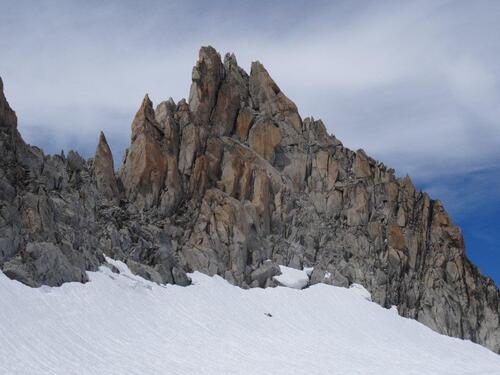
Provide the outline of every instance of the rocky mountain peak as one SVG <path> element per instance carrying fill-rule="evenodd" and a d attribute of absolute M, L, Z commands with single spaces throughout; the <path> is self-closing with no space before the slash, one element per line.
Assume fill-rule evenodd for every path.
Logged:
<path fill-rule="evenodd" d="M 284 94 L 279 87 L 270 76 L 268 72 L 260 62 L 257 61 L 252 63 L 249 81 L 250 94 L 253 100 L 253 104 L 257 110 L 271 117 L 275 116 L 279 119 L 293 126 L 296 131 L 300 134 L 302 123 L 296 105 Z"/>
<path fill-rule="evenodd" d="M 249 75 L 238 65 L 234 55 L 226 54 L 223 63 L 218 52 L 212 47 L 202 47 L 193 70 L 189 101 L 164 100 L 155 108 L 147 94 L 131 124 L 131 142 L 119 171 L 114 173 L 113 159 L 104 135 L 100 137 L 93 163 L 84 161 L 74 153 L 67 156 L 46 156 L 36 147 L 27 147 L 20 152 L 0 148 L 7 158 L 2 158 L 0 200 L 5 213 L 0 222 L 0 266 L 7 275 L 33 286 L 85 280 L 85 272 L 105 263 L 102 254 L 125 261 L 133 272 L 160 283 L 189 284 L 186 272 L 196 270 L 212 275 L 217 274 L 242 288 L 275 286 L 280 264 L 295 268 L 314 267 L 309 282 L 348 286 L 353 283 L 363 284 L 371 293 L 374 301 L 385 307 L 398 306 L 399 314 L 415 319 L 444 334 L 470 339 L 500 352 L 500 293 L 492 280 L 482 276 L 466 257 L 463 238 L 440 202 L 417 190 L 409 177 L 397 178 L 393 170 L 371 158 L 363 150 L 351 151 L 327 131 L 322 121 L 309 117 L 302 119 L 295 104 L 285 95 L 261 63 L 253 62 Z M 11 145 L 5 123 L 13 123 L 10 107 L 0 104 L 0 141 Z"/>
<path fill-rule="evenodd" d="M 17 129 L 17 118 L 16 114 L 11 108 L 5 96 L 3 82 L 0 76 L 0 165 L 3 172 L 3 177 L 9 181 L 9 184 L 0 184 L 0 201 L 3 199 L 13 199 L 15 196 L 15 187 L 11 184 L 15 185 L 16 177 L 24 173 L 22 166 L 16 160 L 23 157 L 22 152 L 24 150 L 25 144 L 20 135 Z M 2 251 L 0 247 L 0 255 Z"/>
<path fill-rule="evenodd" d="M 138 135 L 144 133 L 149 133 L 153 134 L 159 130 L 159 128 L 156 123 L 155 117 L 155 113 L 153 108 L 153 104 L 149 98 L 148 94 L 146 94 L 139 109 L 136 114 L 134 120 L 132 124 L 132 131 L 131 138 L 133 142 Z"/>
<path fill-rule="evenodd" d="M 224 68 L 219 54 L 214 48 L 210 47 L 202 47 L 199 52 L 199 59 L 192 71 L 192 81 L 189 98 L 189 107 L 192 114 L 197 125 L 206 124 L 209 120 L 217 99 L 217 93 L 221 82 L 224 76 Z"/>
<path fill-rule="evenodd" d="M 97 189 L 99 189 L 106 198 L 110 200 L 117 199 L 119 193 L 115 175 L 113 156 L 103 132 L 101 131 L 98 144 L 96 150 L 94 160 L 94 171 Z"/>
<path fill-rule="evenodd" d="M 15 113 L 11 108 L 4 94 L 4 86 L 2 80 L 0 76 L 0 127 L 8 131 L 12 134 L 16 133 L 17 125 L 17 117 Z"/>
<path fill-rule="evenodd" d="M 224 66 L 226 70 L 230 70 L 232 68 L 239 68 L 238 65 L 236 57 L 234 53 L 226 53 L 224 57 Z"/>

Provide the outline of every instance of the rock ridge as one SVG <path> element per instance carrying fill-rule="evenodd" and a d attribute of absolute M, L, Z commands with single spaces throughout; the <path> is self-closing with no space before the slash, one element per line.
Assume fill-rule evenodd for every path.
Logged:
<path fill-rule="evenodd" d="M 0 81 L 0 267 L 6 275 L 31 286 L 56 285 L 72 281 L 87 282 L 86 270 L 94 270 L 105 262 L 104 255 L 125 261 L 133 272 L 159 283 L 190 284 L 186 272 L 197 270 L 211 275 L 218 274 L 234 284 L 245 288 L 274 286 L 279 264 L 295 268 L 314 267 L 310 282 L 347 286 L 353 283 L 363 284 L 371 293 L 374 301 L 385 307 L 396 305 L 400 315 L 416 319 L 442 334 L 469 339 L 500 353 L 500 292 L 491 279 L 484 277 L 465 255 L 465 247 L 460 229 L 453 224 L 440 201 L 431 199 L 426 193 L 417 191 L 409 177 L 397 178 L 393 170 L 369 157 L 363 150 L 351 151 L 327 131 L 321 120 L 301 117 L 296 106 L 281 90 L 260 62 L 252 63 L 249 75 L 239 66 L 234 55 L 226 54 L 223 61 L 214 47 L 202 47 L 193 70 L 189 100 L 160 102 L 156 108 L 146 95 L 131 125 L 131 143 L 117 172 L 104 133 L 100 135 L 94 158 L 86 161 L 77 152 L 48 156 L 39 149 L 25 144 L 17 130 L 17 118 L 5 98 Z"/>

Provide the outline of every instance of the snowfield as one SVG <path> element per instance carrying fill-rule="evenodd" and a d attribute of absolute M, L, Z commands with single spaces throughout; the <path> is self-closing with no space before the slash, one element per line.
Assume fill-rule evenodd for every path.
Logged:
<path fill-rule="evenodd" d="M 245 290 L 232 286 L 220 277 L 211 277 L 198 273 L 191 274 L 194 285 L 185 288 L 176 286 L 159 286 L 131 274 L 123 263 L 111 261 L 122 273 L 116 275 L 104 266 L 99 272 L 89 273 L 91 281 L 86 284 L 70 283 L 57 288 L 44 287 L 37 289 L 27 287 L 0 274 L 0 375 L 56 374 L 61 375 L 94 374 L 98 375 L 205 374 L 382 374 L 477 375 L 500 374 L 500 356 L 476 344 L 440 335 L 415 321 L 399 317 L 394 309 L 387 310 L 371 302 L 361 286 L 346 289 L 319 284 L 300 291 L 284 287 Z"/>

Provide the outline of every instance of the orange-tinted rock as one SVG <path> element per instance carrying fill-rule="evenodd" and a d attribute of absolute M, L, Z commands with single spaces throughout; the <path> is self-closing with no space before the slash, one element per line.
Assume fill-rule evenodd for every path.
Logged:
<path fill-rule="evenodd" d="M 291 125 L 298 133 L 302 133 L 302 121 L 298 113 L 296 105 L 282 92 L 261 63 L 257 61 L 252 63 L 249 81 L 249 89 L 254 104 L 259 111 L 283 121 Z"/>
<path fill-rule="evenodd" d="M 269 233 L 270 227 L 270 212 L 271 196 L 270 183 L 269 178 L 265 172 L 265 171 L 260 170 L 255 171 L 253 191 L 253 196 L 252 203 L 255 207 L 260 219 L 260 223 L 261 227 L 265 233 Z"/>
<path fill-rule="evenodd" d="M 194 124 L 189 124 L 182 129 L 182 134 L 180 147 L 179 152 L 179 171 L 183 174 L 190 175 L 194 161 L 201 147 L 202 143 L 200 134 L 202 130 L 201 131 L 201 127 Z"/>
<path fill-rule="evenodd" d="M 249 108 L 242 108 L 238 114 L 236 122 L 236 126 L 235 133 L 240 141 L 244 142 L 248 139 L 248 134 L 253 122 L 254 116 L 252 112 Z"/>
<path fill-rule="evenodd" d="M 160 128 L 163 133 L 164 141 L 168 152 L 172 154 L 177 154 L 179 150 L 179 128 L 178 124 L 174 121 L 174 114 L 176 110 L 176 106 L 171 97 L 169 100 L 163 102 L 158 105 L 155 111 L 155 118 Z"/>
<path fill-rule="evenodd" d="M 388 229 L 388 243 L 389 247 L 391 247 L 397 250 L 402 251 L 405 249 L 405 239 L 403 233 L 401 229 L 398 225 L 390 225 Z"/>
<path fill-rule="evenodd" d="M 353 172 L 357 178 L 363 178 L 367 177 L 371 175 L 370 166 L 366 155 L 363 150 L 359 150 L 356 152 L 356 156 L 353 165 Z"/>
<path fill-rule="evenodd" d="M 116 199 L 118 196 L 118 189 L 114 169 L 114 163 L 112 154 L 104 134 L 102 131 L 100 134 L 99 140 L 94 159 L 94 171 L 97 187 L 104 195 L 108 200 Z"/>
<path fill-rule="evenodd" d="M 208 186 L 208 161 L 206 155 L 200 155 L 196 160 L 194 165 L 193 172 L 190 178 L 190 192 L 192 197 L 197 199 L 202 198 Z"/>
<path fill-rule="evenodd" d="M 223 163 L 223 167 L 221 179 L 221 183 L 224 190 L 227 193 L 231 196 L 237 199 L 248 199 L 252 190 L 251 182 L 253 173 L 256 166 L 252 161 L 245 158 L 237 149 L 225 153 Z"/>
<path fill-rule="evenodd" d="M 150 208 L 159 201 L 161 191 L 163 187 L 168 165 L 166 154 L 161 144 L 160 139 L 159 126 L 155 119 L 153 108 L 147 94 L 132 124 L 132 142 L 121 170 L 121 177 L 125 191 L 127 197 L 141 208 Z"/>
<path fill-rule="evenodd" d="M 278 128 L 270 118 L 262 118 L 257 120 L 250 130 L 248 141 L 251 147 L 254 151 L 265 159 L 272 163 L 274 159 L 275 151 L 276 146 L 281 142 L 281 133 L 279 127 Z"/>
<path fill-rule="evenodd" d="M 232 133 L 240 107 L 243 104 L 247 101 L 248 95 L 248 77 L 244 71 L 237 66 L 236 58 L 232 55 L 227 54 L 225 57 L 224 66 L 225 75 L 219 90 L 216 104 L 210 121 L 213 133 L 217 135 L 228 135 Z"/>
<path fill-rule="evenodd" d="M 312 161 L 311 172 L 309 179 L 309 186 L 312 190 L 319 191 L 331 191 L 334 187 L 338 177 L 339 169 L 338 165 L 334 158 L 326 150 L 319 150 L 314 156 Z"/>
<path fill-rule="evenodd" d="M 193 67 L 192 76 L 192 83 L 189 98 L 189 107 L 194 119 L 195 125 L 208 125 L 212 111 L 216 103 L 219 87 L 224 75 L 224 70 L 220 56 L 216 50 L 212 47 L 202 47 L 199 52 L 199 58 L 197 64 Z"/>

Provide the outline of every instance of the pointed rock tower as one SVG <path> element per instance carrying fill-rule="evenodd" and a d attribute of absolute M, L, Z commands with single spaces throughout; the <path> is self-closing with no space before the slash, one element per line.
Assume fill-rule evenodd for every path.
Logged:
<path fill-rule="evenodd" d="M 96 150 L 94 160 L 94 171 L 97 187 L 108 200 L 117 200 L 119 195 L 115 174 L 113 157 L 105 136 L 103 132 L 101 131 L 98 144 Z"/>

